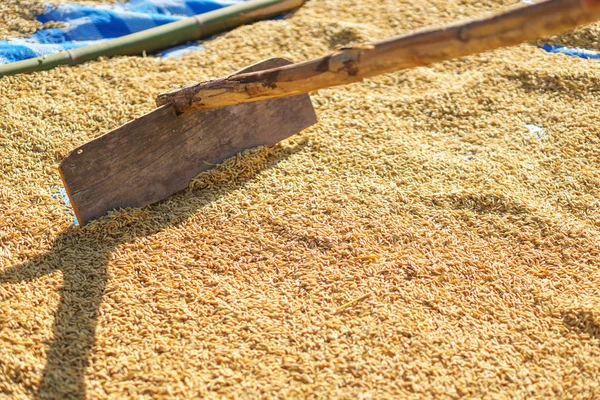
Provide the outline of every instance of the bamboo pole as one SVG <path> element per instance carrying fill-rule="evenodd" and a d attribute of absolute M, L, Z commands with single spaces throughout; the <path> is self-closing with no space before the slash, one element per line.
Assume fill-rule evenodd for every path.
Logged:
<path fill-rule="evenodd" d="M 191 41 L 208 37 L 215 34 L 229 30 L 238 26 L 273 17 L 300 7 L 307 0 L 250 0 L 245 2 L 226 7 L 171 23 L 96 44 L 45 56 L 21 61 L 0 66 L 0 77 L 10 75 L 51 69 L 57 66 L 66 64 L 73 65 L 96 59 L 102 56 L 137 55 L 154 52 Z"/>
<path fill-rule="evenodd" d="M 522 42 L 561 33 L 584 24 L 600 20 L 600 0 L 549 0 L 540 3 L 521 7 L 487 17 L 440 27 L 431 28 L 373 43 L 340 49 L 332 54 L 313 60 L 258 72 L 237 75 L 188 86 L 161 94 L 157 98 L 157 105 L 173 104 L 178 113 L 196 109 L 206 109 L 263 100 L 297 95 L 324 88 L 361 81 L 365 78 L 400 70 L 417 67 L 494 49 L 518 44 Z"/>

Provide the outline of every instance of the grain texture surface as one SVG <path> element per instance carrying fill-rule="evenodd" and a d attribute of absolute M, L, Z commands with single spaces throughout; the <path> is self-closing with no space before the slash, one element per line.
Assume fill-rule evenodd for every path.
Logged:
<path fill-rule="evenodd" d="M 320 123 L 272 147 L 248 151 L 197 177 L 186 190 L 146 209 L 125 209 L 75 229 L 59 195 L 58 163 L 71 149 L 154 109 L 154 95 L 182 84 L 217 78 L 274 55 L 299 61 L 325 54 L 335 48 L 506 7 L 513 1 L 479 0 L 313 0 L 288 19 L 245 26 L 205 44 L 206 50 L 175 60 L 126 57 L 0 80 L 0 398 L 84 398 L 384 398 L 593 399 L 600 396 L 600 206 L 600 132 L 597 112 L 600 101 L 599 62 L 546 53 L 532 43 L 312 94 Z M 597 25 L 551 40 L 564 45 L 586 47 L 600 32 Z"/>

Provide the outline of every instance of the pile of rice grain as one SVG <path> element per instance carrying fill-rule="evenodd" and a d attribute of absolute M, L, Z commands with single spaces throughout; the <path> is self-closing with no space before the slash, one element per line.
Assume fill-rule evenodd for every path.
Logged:
<path fill-rule="evenodd" d="M 322 55 L 334 48 L 499 9 L 517 1 L 384 0 L 374 3 L 355 0 L 311 0 L 290 18 L 245 26 L 206 44 L 206 50 L 175 59 L 124 57 L 0 80 L 0 398 L 158 398 L 221 397 L 300 398 L 593 398 L 600 395 L 600 207 L 600 132 L 597 109 L 600 99 L 600 70 L 596 62 L 547 53 L 530 44 L 368 80 L 351 86 L 320 91 L 312 96 L 320 122 L 277 146 L 249 151 L 198 177 L 187 190 L 151 207 L 119 211 L 81 228 L 74 227 L 60 197 L 57 165 L 70 149 L 154 108 L 153 96 L 176 85 L 222 76 L 265 58 L 284 55 L 295 62 Z M 564 44 L 584 42 L 600 31 L 596 25 L 554 40 Z"/>
<path fill-rule="evenodd" d="M 14 37 L 26 36 L 34 32 L 43 25 L 37 21 L 35 17 L 43 11 L 43 6 L 41 2 L 36 0 L 3 0 L 0 4 L 0 40 L 5 40 Z"/>

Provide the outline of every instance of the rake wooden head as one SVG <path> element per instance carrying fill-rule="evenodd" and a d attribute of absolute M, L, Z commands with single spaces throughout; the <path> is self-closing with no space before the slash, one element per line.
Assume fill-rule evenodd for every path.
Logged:
<path fill-rule="evenodd" d="M 112 209 L 131 207 L 141 207 L 161 200 L 178 191 L 185 189 L 191 180 L 201 172 L 246 149 L 264 145 L 272 145 L 316 123 L 316 116 L 308 94 L 254 103 L 235 105 L 208 110 L 195 110 L 178 115 L 174 106 L 166 104 L 151 112 L 101 136 L 75 149 L 60 164 L 59 171 L 79 223 L 84 224 L 105 214 Z M 273 58 L 254 65 L 239 72 L 243 73 L 290 64 L 290 62 L 280 58 Z"/>
<path fill-rule="evenodd" d="M 318 89 L 357 82 L 367 77 L 420 66 L 507 46 L 563 32 L 584 24 L 600 20 L 600 0 L 548 0 L 540 3 L 521 7 L 496 15 L 437 28 L 432 28 L 374 43 L 342 49 L 321 58 L 296 64 L 282 59 L 271 59 L 250 67 L 228 77 L 185 87 L 159 95 L 157 101 L 159 108 L 76 149 L 67 156 L 60 165 L 60 174 L 80 224 L 103 215 L 112 208 L 141 207 L 163 199 L 187 186 L 197 174 L 246 149 L 262 145 L 272 145 L 315 123 L 316 117 L 307 93 Z"/>

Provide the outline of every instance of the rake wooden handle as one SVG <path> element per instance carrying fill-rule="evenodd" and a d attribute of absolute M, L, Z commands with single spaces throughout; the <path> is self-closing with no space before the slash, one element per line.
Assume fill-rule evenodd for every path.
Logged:
<path fill-rule="evenodd" d="M 600 0 L 549 0 L 540 3 L 521 7 L 491 16 L 445 26 L 427 29 L 377 42 L 341 49 L 329 55 L 313 60 L 258 72 L 237 75 L 187 86 L 161 94 L 157 98 L 157 105 L 173 104 L 178 113 L 199 109 L 217 108 L 229 105 L 297 95 L 320 89 L 356 82 L 368 77 L 430 64 L 482 52 L 564 32 L 584 24 L 600 20 Z"/>

